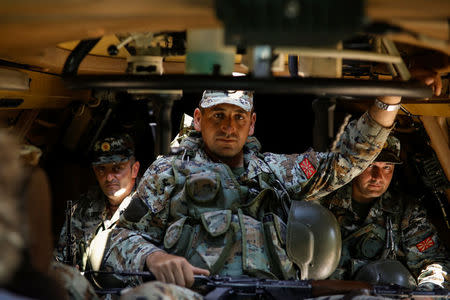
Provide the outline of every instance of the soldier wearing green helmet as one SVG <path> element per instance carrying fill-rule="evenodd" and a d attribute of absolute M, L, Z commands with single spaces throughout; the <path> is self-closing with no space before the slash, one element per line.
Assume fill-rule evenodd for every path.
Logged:
<path fill-rule="evenodd" d="M 400 141 L 395 137 L 391 135 L 387 140 L 380 154 L 368 168 L 350 183 L 321 200 L 322 204 L 331 210 L 336 217 L 341 227 L 343 244 L 341 260 L 338 267 L 331 277 L 333 279 L 355 279 L 368 281 L 374 284 L 389 284 L 394 283 L 409 288 L 417 287 L 427 289 L 448 287 L 449 283 L 446 278 L 450 268 L 450 254 L 438 236 L 434 227 L 427 218 L 425 210 L 421 207 L 417 200 L 393 187 L 389 188 L 393 174 L 395 166 L 402 163 L 400 156 Z"/>

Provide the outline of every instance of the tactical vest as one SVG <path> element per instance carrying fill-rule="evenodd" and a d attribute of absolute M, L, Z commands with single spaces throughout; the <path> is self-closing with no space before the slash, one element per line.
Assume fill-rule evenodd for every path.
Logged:
<path fill-rule="evenodd" d="M 384 211 L 383 216 L 384 224 L 380 224 L 375 222 L 368 224 L 344 238 L 343 241 L 341 260 L 337 269 L 330 278 L 337 279 L 353 279 L 355 275 L 362 266 L 374 261 L 384 259 L 397 259 L 399 241 L 401 237 L 402 201 L 401 199 L 395 199 L 398 203 L 397 209 L 393 212 Z"/>
<path fill-rule="evenodd" d="M 164 237 L 164 247 L 170 253 L 184 257 L 192 264 L 199 267 L 209 269 L 212 274 L 220 274 L 234 244 L 240 242 L 242 246 L 242 266 L 235 266 L 242 269 L 242 274 L 264 278 L 277 278 L 282 279 L 297 278 L 295 265 L 288 259 L 285 249 L 286 223 L 287 216 L 282 207 L 286 206 L 285 198 L 282 189 L 278 190 L 273 187 L 279 184 L 272 173 L 262 172 L 255 178 L 249 178 L 245 183 L 241 184 L 226 164 L 191 160 L 186 159 L 185 155 L 180 155 L 172 164 L 175 180 L 175 191 L 171 194 L 170 214 L 176 221 L 169 226 Z M 262 164 L 266 163 L 260 158 Z"/>

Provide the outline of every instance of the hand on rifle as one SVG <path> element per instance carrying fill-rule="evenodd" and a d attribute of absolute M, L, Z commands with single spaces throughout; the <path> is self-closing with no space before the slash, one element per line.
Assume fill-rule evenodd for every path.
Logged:
<path fill-rule="evenodd" d="M 193 266 L 183 257 L 173 255 L 160 251 L 147 255 L 146 264 L 149 270 L 151 271 L 158 281 L 176 284 L 183 287 L 191 287 L 194 282 L 194 275 L 202 275 L 209 276 L 210 272 L 208 270 L 199 268 Z"/>

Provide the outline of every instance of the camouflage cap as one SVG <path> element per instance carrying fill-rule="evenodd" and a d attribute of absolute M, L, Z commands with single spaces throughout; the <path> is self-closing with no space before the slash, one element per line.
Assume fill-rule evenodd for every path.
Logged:
<path fill-rule="evenodd" d="M 97 140 L 92 151 L 91 163 L 94 165 L 102 164 L 117 163 L 123 162 L 129 160 L 134 154 L 135 149 L 133 140 L 127 133 L 122 135 L 112 136 L 107 137 Z"/>
<path fill-rule="evenodd" d="M 402 160 L 400 158 L 400 141 L 395 137 L 391 135 L 389 135 L 385 143 L 381 152 L 375 160 L 375 161 L 380 162 L 387 162 L 395 164 L 402 164 Z"/>
<path fill-rule="evenodd" d="M 224 91 L 214 90 L 205 90 L 199 104 L 200 108 L 208 108 L 220 104 L 230 104 L 238 106 L 248 112 L 252 111 L 253 105 L 253 91 L 233 90 Z"/>

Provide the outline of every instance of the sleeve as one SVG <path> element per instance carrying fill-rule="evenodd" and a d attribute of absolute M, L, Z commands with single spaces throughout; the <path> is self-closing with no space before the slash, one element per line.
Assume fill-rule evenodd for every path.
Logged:
<path fill-rule="evenodd" d="M 169 200 L 175 185 L 175 181 L 170 161 L 164 158 L 154 162 L 145 173 L 130 204 L 121 216 L 116 228 L 112 230 L 109 242 L 109 246 L 105 255 L 103 263 L 105 267 L 114 270 L 143 271 L 145 267 L 145 261 L 147 256 L 156 251 L 164 251 L 159 247 L 162 243 L 169 216 Z"/>
<path fill-rule="evenodd" d="M 371 118 L 367 111 L 360 119 L 349 123 L 337 144 L 336 151 L 324 153 L 311 150 L 299 155 L 298 154 L 288 155 L 266 154 L 265 159 L 277 177 L 283 182 L 293 198 L 299 200 L 303 199 L 312 200 L 316 200 L 339 188 L 350 181 L 368 167 L 369 164 L 374 160 L 381 150 L 392 128 L 386 128 L 380 125 Z"/>
<path fill-rule="evenodd" d="M 445 278 L 449 273 L 450 269 L 450 253 L 438 236 L 435 227 L 431 224 L 427 218 L 425 210 L 419 206 L 417 202 L 414 202 L 405 209 L 405 217 L 402 223 L 403 247 L 406 257 L 406 261 L 407 265 L 417 279 L 418 287 L 429 287 L 436 286 L 443 287 L 449 284 Z"/>

